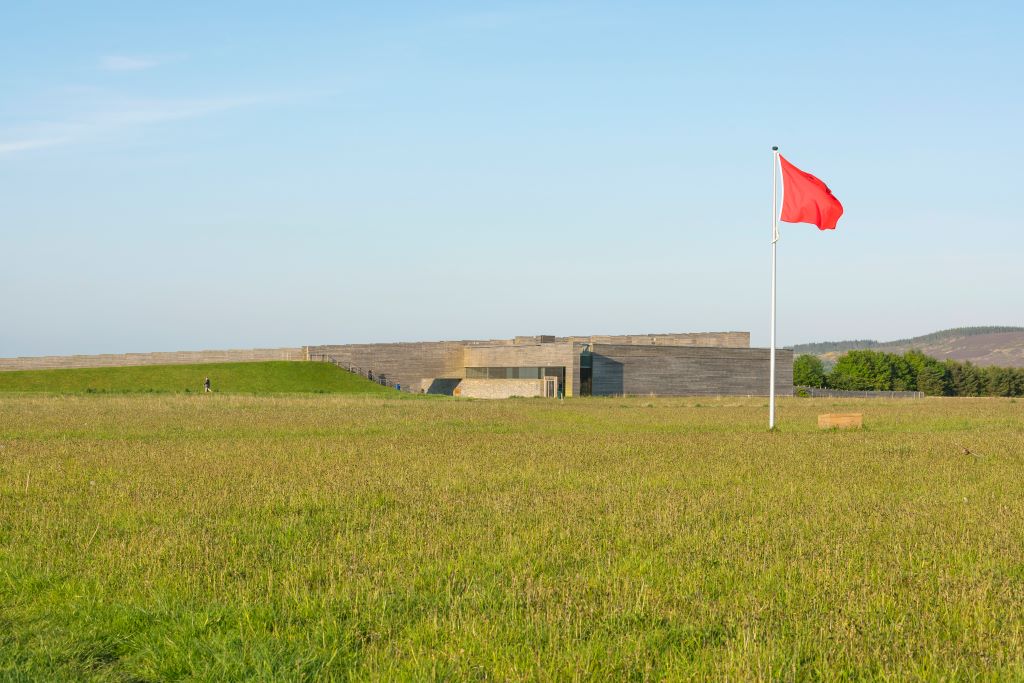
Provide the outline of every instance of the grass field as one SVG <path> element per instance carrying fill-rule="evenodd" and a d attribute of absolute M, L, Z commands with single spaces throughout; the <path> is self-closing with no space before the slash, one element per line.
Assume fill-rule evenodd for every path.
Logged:
<path fill-rule="evenodd" d="M 254 362 L 199 364 L 17 371 L 0 372 L 0 392 L 89 393 L 171 393 L 202 392 L 204 378 L 210 377 L 214 392 L 263 394 L 307 392 L 328 393 L 394 393 L 395 389 L 389 389 L 327 363 L 272 361 Z"/>
<path fill-rule="evenodd" d="M 914 401 L 782 400 L 779 433 L 766 433 L 763 399 L 404 400 L 346 396 L 138 395 L 0 396 L 0 678 L 29 680 L 308 679 L 446 680 L 702 680 L 707 678 L 797 680 L 1021 680 L 1024 670 L 1024 403 L 1003 399 L 929 399 Z M 858 432 L 818 432 L 817 412 L 863 410 L 868 428 Z"/>

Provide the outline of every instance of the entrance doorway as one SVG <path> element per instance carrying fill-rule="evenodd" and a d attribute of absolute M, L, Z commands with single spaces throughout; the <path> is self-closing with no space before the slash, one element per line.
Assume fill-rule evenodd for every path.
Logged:
<path fill-rule="evenodd" d="M 580 396 L 592 396 L 592 379 L 593 355 L 588 346 L 581 352 L 580 359 Z"/>
<path fill-rule="evenodd" d="M 592 368 L 588 367 L 580 367 L 580 396 L 592 396 Z"/>
<path fill-rule="evenodd" d="M 549 398 L 556 398 L 558 395 L 559 378 L 556 376 L 544 376 L 544 397 Z"/>

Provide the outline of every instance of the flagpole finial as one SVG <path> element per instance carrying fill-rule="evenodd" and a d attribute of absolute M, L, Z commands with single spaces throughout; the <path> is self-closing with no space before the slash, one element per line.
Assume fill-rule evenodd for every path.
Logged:
<path fill-rule="evenodd" d="M 779 149 L 779 147 L 777 146 L 772 146 L 772 151 L 778 151 Z"/>

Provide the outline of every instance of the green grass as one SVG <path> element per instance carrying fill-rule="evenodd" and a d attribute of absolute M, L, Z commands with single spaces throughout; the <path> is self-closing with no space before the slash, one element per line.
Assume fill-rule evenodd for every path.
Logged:
<path fill-rule="evenodd" d="M 396 392 L 327 363 L 272 361 L 266 362 L 144 366 L 0 372 L 0 392 L 38 392 L 67 394 L 82 393 L 166 393 L 203 392 L 203 380 L 209 376 L 215 393 L 290 393 L 305 392 L 328 393 L 365 393 L 388 394 Z"/>
<path fill-rule="evenodd" d="M 779 432 L 765 431 L 765 400 L 608 399 L 475 401 L 400 401 L 383 397 L 198 395 L 51 396 L 0 395 L 0 678 L 28 680 L 632 680 L 1022 680 L 1024 664 L 1024 403 L 1001 399 L 927 399 L 918 401 L 782 399 Z M 818 431 L 817 413 L 864 411 L 865 431 Z"/>

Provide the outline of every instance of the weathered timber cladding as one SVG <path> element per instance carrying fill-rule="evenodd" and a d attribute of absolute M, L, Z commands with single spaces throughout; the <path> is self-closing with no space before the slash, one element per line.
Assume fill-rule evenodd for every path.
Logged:
<path fill-rule="evenodd" d="M 769 349 L 747 349 L 593 344 L 593 395 L 645 394 L 676 395 L 767 395 L 769 379 Z M 780 349 L 777 353 L 776 391 L 780 395 L 792 395 L 792 350 Z"/>
<path fill-rule="evenodd" d="M 635 335 L 602 335 L 557 337 L 549 335 L 518 336 L 511 340 L 492 340 L 485 342 L 469 342 L 491 345 L 516 345 L 563 342 L 650 345 L 719 347 L 736 348 L 749 348 L 750 332 L 735 332 L 666 333 Z"/>
<path fill-rule="evenodd" d="M 465 348 L 465 367 L 565 367 L 565 385 L 563 389 L 566 396 L 579 396 L 579 358 L 584 344 L 573 342 L 531 343 L 521 342 L 515 346 L 499 345 L 470 345 Z"/>
<path fill-rule="evenodd" d="M 308 351 L 311 360 L 319 360 L 321 355 L 329 356 L 343 363 L 360 368 L 363 372 L 372 371 L 376 377 L 384 376 L 406 388 L 418 388 L 424 378 L 459 378 L 464 376 L 463 352 L 465 342 L 414 342 L 408 343 L 363 344 L 309 346 Z"/>
<path fill-rule="evenodd" d="M 509 346 L 494 346 L 472 345 L 465 348 L 465 367 L 516 367 L 557 366 L 571 368 L 574 344 L 568 342 L 560 343 L 524 344 Z"/>
<path fill-rule="evenodd" d="M 749 332 L 710 332 L 706 333 L 674 333 L 635 335 L 596 335 L 588 337 L 572 337 L 565 340 L 588 342 L 598 344 L 635 345 L 720 347 L 731 348 L 749 348 Z"/>
<path fill-rule="evenodd" d="M 0 358 L 0 371 L 138 366 L 236 362 L 257 362 L 281 360 L 290 361 L 302 361 L 307 360 L 304 348 L 214 350 L 115 354 Z"/>
<path fill-rule="evenodd" d="M 572 366 L 566 368 L 566 376 L 565 378 L 566 386 L 564 390 L 566 396 L 571 397 L 580 395 L 580 355 L 584 347 L 584 344 L 574 342 L 572 354 Z"/>

